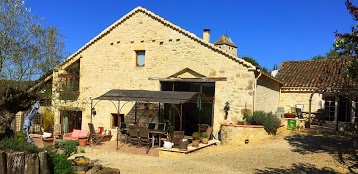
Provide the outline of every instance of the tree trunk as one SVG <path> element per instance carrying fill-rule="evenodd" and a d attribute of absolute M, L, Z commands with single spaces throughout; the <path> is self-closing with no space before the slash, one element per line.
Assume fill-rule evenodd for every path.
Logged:
<path fill-rule="evenodd" d="M 40 174 L 51 174 L 50 165 L 49 166 L 48 156 L 47 152 L 39 152 L 38 156 L 39 155 L 40 167 L 41 171 L 40 169 Z"/>
<path fill-rule="evenodd" d="M 26 154 L 25 157 L 25 172 L 23 173 L 28 174 L 39 174 L 39 169 L 40 171 L 39 164 L 39 158 L 37 154 Z"/>
<path fill-rule="evenodd" d="M 0 172 L 1 174 L 5 174 L 7 170 L 6 171 L 7 166 L 5 165 L 7 165 L 6 160 L 6 153 L 4 151 L 0 151 Z"/>
<path fill-rule="evenodd" d="M 7 153 L 7 174 L 21 174 L 25 172 L 25 154 L 22 152 L 16 152 L 14 153 Z"/>

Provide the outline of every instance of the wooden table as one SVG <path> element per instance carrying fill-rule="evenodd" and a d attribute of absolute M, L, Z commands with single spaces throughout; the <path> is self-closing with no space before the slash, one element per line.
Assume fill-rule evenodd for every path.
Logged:
<path fill-rule="evenodd" d="M 155 139 L 155 135 L 158 135 L 159 137 L 159 146 L 161 141 L 161 136 L 166 134 L 168 132 L 166 131 L 153 129 L 149 129 L 148 131 L 152 136 L 151 135 L 152 139 L 152 147 L 154 147 Z"/>

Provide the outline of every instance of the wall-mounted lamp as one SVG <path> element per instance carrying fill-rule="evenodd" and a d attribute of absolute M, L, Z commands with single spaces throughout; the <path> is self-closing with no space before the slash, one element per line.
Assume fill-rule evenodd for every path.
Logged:
<path fill-rule="evenodd" d="M 94 107 L 92 108 L 91 109 L 92 115 L 95 116 L 96 115 L 96 111 Z"/>

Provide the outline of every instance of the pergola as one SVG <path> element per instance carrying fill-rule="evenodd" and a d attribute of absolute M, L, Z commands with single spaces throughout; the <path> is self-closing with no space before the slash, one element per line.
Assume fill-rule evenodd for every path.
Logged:
<path fill-rule="evenodd" d="M 127 90 L 113 89 L 98 97 L 93 99 L 98 101 L 93 105 L 93 102 L 91 102 L 91 123 L 92 121 L 92 115 L 94 110 L 94 106 L 100 101 L 106 100 L 112 102 L 115 106 L 117 110 L 118 116 L 122 108 L 120 108 L 120 102 L 122 101 L 131 102 L 129 101 L 136 102 L 161 103 L 170 104 L 176 109 L 179 115 L 180 119 L 180 132 L 182 129 L 182 105 L 186 103 L 196 103 L 201 109 L 201 103 L 211 103 L 202 92 L 192 92 L 170 91 L 160 91 L 138 90 Z M 180 104 L 180 109 L 175 106 L 175 104 Z M 117 105 L 113 102 L 118 101 Z M 118 145 L 118 136 L 117 138 L 117 147 Z M 199 118 L 199 125 L 200 123 L 200 116 Z"/>

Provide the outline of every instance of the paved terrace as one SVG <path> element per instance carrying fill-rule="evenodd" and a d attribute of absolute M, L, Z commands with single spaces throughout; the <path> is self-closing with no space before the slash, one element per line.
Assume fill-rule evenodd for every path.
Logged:
<path fill-rule="evenodd" d="M 84 153 L 76 154 L 75 156 L 83 155 L 90 158 L 94 162 L 110 167 L 120 169 L 121 173 L 326 173 L 358 173 L 358 161 L 357 150 L 358 144 L 357 140 L 337 134 L 334 130 L 318 127 L 307 129 L 303 132 L 299 132 L 283 131 L 272 139 L 264 140 L 260 142 L 237 146 L 221 145 L 211 146 L 189 154 L 172 157 L 158 157 L 158 148 L 150 149 L 149 154 L 145 154 L 145 148 L 139 148 L 122 146 L 120 150 L 116 151 L 114 146 L 107 145 L 97 146 L 94 148 L 102 150 L 95 150 Z"/>

